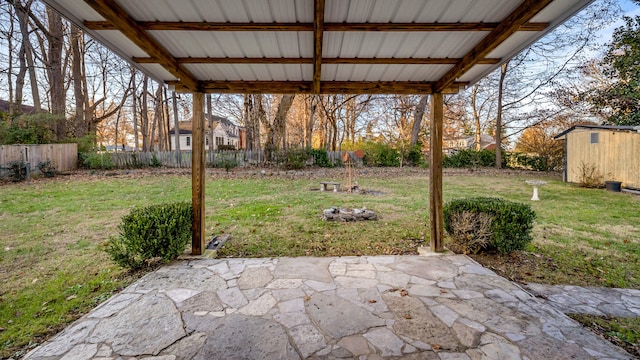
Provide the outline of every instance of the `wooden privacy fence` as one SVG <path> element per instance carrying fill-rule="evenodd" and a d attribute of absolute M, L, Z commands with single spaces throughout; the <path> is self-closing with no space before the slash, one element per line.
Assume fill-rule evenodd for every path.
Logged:
<path fill-rule="evenodd" d="M 0 145 L 0 168 L 2 169 L 1 176 L 6 176 L 6 169 L 11 162 L 18 161 L 28 163 L 31 171 L 38 171 L 39 164 L 48 160 L 52 162 L 55 167 L 56 171 L 67 171 L 76 170 L 78 165 L 78 155 L 77 144 L 73 143 L 67 144 L 50 144 L 28 145 Z"/>
<path fill-rule="evenodd" d="M 127 152 L 105 153 L 111 156 L 113 166 L 117 168 L 130 168 L 152 166 L 154 165 L 175 168 L 190 168 L 192 159 L 192 151 L 177 151 L 163 152 L 157 151 L 155 152 Z M 224 151 L 206 152 L 205 156 L 207 167 L 236 167 L 259 166 L 265 164 L 265 155 L 263 151 L 256 151 L 242 150 L 240 151 Z M 330 162 L 335 165 L 341 164 L 343 152 L 336 151 L 334 152 L 327 152 L 327 156 Z M 284 165 L 287 160 L 286 156 L 281 153 L 275 153 L 272 164 L 277 166 Z M 349 152 L 353 161 L 356 166 L 362 165 L 362 159 L 355 158 L 353 152 Z M 316 161 L 311 156 L 307 164 L 312 164 Z"/>

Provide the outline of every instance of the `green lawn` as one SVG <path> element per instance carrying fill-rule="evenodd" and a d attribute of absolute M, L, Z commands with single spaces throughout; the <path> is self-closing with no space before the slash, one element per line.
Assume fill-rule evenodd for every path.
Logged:
<path fill-rule="evenodd" d="M 120 218 L 132 207 L 171 201 L 189 201 L 191 197 L 191 176 L 151 173 L 144 175 L 100 176 L 84 175 L 0 186 L 0 350 L 3 358 L 57 331 L 135 279 L 140 274 L 128 274 L 112 264 L 101 248 L 105 240 L 116 233 Z M 358 181 L 361 188 L 383 192 L 378 195 L 361 195 L 318 191 L 320 180 L 342 180 L 342 170 L 334 170 L 322 175 L 293 179 L 289 176 L 229 175 L 223 173 L 206 179 L 206 219 L 207 235 L 227 233 L 233 237 L 220 252 L 220 256 L 306 256 L 401 254 L 413 254 L 417 245 L 428 245 L 428 176 L 423 170 L 408 169 L 403 171 L 360 170 Z M 580 188 L 560 182 L 557 176 L 548 177 L 526 173 L 507 173 L 459 171 L 444 178 L 444 200 L 467 196 L 498 196 L 511 200 L 530 203 L 538 216 L 534 232 L 534 241 L 523 256 L 542 260 L 522 273 L 507 261 L 503 261 L 504 272 L 518 273 L 518 279 L 525 281 L 640 288 L 640 224 L 637 220 L 640 197 L 627 194 Z M 331 206 L 366 207 L 380 214 L 380 220 L 374 222 L 338 223 L 321 221 L 321 211 Z M 532 189 L 523 182 L 532 178 L 541 178 L 550 182 L 540 190 L 541 202 L 530 202 Z"/>

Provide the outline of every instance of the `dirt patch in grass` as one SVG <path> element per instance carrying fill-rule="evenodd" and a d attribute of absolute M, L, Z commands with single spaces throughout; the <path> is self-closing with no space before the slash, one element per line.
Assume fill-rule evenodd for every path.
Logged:
<path fill-rule="evenodd" d="M 569 317 L 579 322 L 599 336 L 622 348 L 635 357 L 640 358 L 640 321 L 636 318 L 622 318 L 602 317 L 580 314 L 568 314 Z"/>
<path fill-rule="evenodd" d="M 512 281 L 520 283 L 534 282 L 539 283 L 549 283 L 549 273 L 558 271 L 558 267 L 553 258 L 539 254 L 523 251 L 516 251 L 510 254 L 486 253 L 482 253 L 469 256 L 487 268 Z"/>

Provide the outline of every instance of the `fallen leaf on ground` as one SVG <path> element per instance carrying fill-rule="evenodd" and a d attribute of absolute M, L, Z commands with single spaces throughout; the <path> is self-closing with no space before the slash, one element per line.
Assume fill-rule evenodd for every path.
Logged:
<path fill-rule="evenodd" d="M 403 289 L 400 293 L 401 296 L 404 297 L 408 295 L 409 294 L 408 291 Z"/>
<path fill-rule="evenodd" d="M 67 297 L 66 300 L 69 301 L 73 299 L 77 298 L 77 295 L 71 295 Z"/>
<path fill-rule="evenodd" d="M 441 348 L 442 347 L 438 344 L 432 344 L 432 348 L 435 350 L 437 350 Z"/>
<path fill-rule="evenodd" d="M 312 298 L 309 296 L 305 296 L 304 299 L 305 302 L 310 300 Z"/>
<path fill-rule="evenodd" d="M 402 317 L 404 317 L 404 319 L 412 319 L 412 316 L 410 314 L 406 314 Z"/>
<path fill-rule="evenodd" d="M 370 303 L 376 303 L 377 301 L 373 299 L 367 301 Z"/>

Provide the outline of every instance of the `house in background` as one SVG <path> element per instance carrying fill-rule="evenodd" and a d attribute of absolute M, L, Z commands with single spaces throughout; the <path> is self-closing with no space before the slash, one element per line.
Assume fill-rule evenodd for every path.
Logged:
<path fill-rule="evenodd" d="M 26 105 L 21 104 L 20 107 L 19 113 L 27 115 L 34 114 L 36 109 L 32 106 Z M 10 106 L 11 105 L 9 101 L 3 100 L 0 99 L 0 112 L 4 113 L 9 114 Z"/>
<path fill-rule="evenodd" d="M 212 127 L 209 127 L 209 118 L 205 114 L 205 150 L 209 150 L 210 143 L 210 135 L 213 128 L 213 150 L 218 150 L 222 144 L 225 148 L 232 147 L 238 149 L 245 149 L 246 137 L 244 128 L 235 124 L 226 118 L 216 116 L 212 116 L 213 123 Z M 180 121 L 178 127 L 179 131 L 180 151 L 191 151 L 193 138 L 192 135 L 192 120 L 188 121 Z M 170 129 L 171 148 L 176 150 L 175 143 L 174 128 Z"/>
<path fill-rule="evenodd" d="M 579 183 L 583 181 L 583 171 L 591 168 L 595 170 L 597 176 L 603 177 L 603 181 L 616 181 L 621 182 L 623 187 L 627 188 L 640 189 L 640 126 L 611 126 L 589 125 L 575 125 L 554 137 L 565 141 L 565 163 L 564 180 L 568 182 Z"/>
<path fill-rule="evenodd" d="M 447 155 L 451 155 L 460 150 L 469 149 L 476 150 L 476 136 L 454 136 L 448 137 L 445 131 L 445 136 L 443 140 L 443 152 Z M 495 150 L 496 147 L 495 140 L 492 136 L 485 134 L 481 134 L 481 150 Z"/>

